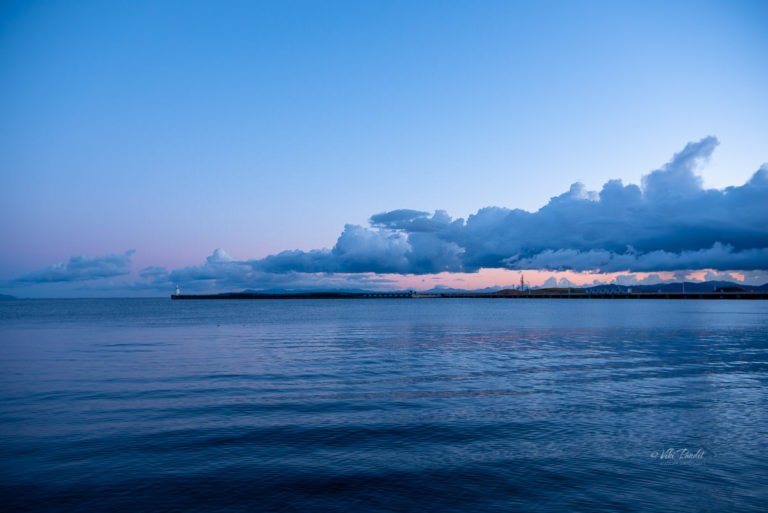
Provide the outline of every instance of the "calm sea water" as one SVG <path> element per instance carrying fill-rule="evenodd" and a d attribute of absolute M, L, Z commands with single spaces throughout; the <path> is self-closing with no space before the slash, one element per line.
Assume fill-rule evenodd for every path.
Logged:
<path fill-rule="evenodd" d="M 0 302 L 0 505 L 7 511 L 446 511 L 563 511 L 768 511 L 768 301 L 450 300 L 323 300 L 175 302 L 164 300 L 35 300 Z"/>

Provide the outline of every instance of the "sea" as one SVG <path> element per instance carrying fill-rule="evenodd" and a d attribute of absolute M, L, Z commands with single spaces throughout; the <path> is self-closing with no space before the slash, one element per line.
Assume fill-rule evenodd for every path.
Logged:
<path fill-rule="evenodd" d="M 250 512 L 768 512 L 768 301 L 499 299 L 347 299 L 174 301 L 163 298 L 0 301 L 0 511 Z"/>

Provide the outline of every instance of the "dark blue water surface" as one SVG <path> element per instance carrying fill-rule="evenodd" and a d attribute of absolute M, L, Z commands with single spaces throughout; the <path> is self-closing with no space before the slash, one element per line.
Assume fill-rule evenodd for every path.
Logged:
<path fill-rule="evenodd" d="M 36 300 L 0 302 L 0 499 L 4 510 L 103 511 L 437 511 L 441 512 L 514 511 L 558 512 L 579 511 L 768 511 L 768 301 L 395 299 L 389 300 L 181 301 L 135 300 Z"/>

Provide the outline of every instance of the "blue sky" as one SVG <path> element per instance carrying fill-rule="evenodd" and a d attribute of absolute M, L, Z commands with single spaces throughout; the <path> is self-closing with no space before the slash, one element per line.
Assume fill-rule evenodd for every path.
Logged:
<path fill-rule="evenodd" d="M 182 269 L 201 265 L 220 247 L 236 260 L 253 261 L 284 251 L 332 248 L 347 224 L 365 226 L 372 215 L 402 209 L 446 213 L 463 220 L 487 206 L 537 210 L 578 182 L 597 192 L 612 178 L 639 185 L 642 176 L 660 168 L 688 144 L 715 135 L 720 143 L 706 167 L 696 167 L 704 189 L 744 185 L 768 158 L 768 36 L 767 2 L 331 2 L 140 2 L 22 1 L 0 5 L 0 196 L 0 280 L 38 274 L 73 257 L 97 258 L 130 254 L 128 280 L 147 268 Z M 86 284 L 100 290 L 126 286 L 101 275 Z M 44 291 L 67 295 L 68 283 L 63 280 Z M 762 210 L 747 220 L 760 226 Z M 749 249 L 762 248 L 762 234 Z"/>

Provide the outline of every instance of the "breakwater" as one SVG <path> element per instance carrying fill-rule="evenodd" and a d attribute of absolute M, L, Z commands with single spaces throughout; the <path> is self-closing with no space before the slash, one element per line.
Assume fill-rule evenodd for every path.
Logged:
<path fill-rule="evenodd" d="M 676 299 L 699 300 L 768 300 L 768 293 L 748 291 L 736 292 L 693 292 L 689 293 L 661 292 L 587 292 L 571 293 L 565 292 L 549 293 L 542 293 L 532 290 L 514 293 L 422 293 L 410 291 L 402 292 L 320 292 L 298 293 L 245 293 L 197 294 L 177 294 L 171 295 L 171 300 L 247 300 L 270 299 L 409 299 L 432 298 L 461 298 L 470 299 L 474 298 L 491 299 L 625 299 Z"/>

